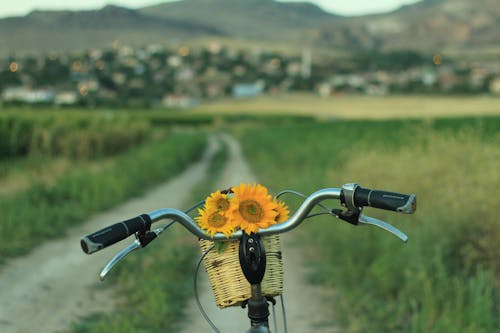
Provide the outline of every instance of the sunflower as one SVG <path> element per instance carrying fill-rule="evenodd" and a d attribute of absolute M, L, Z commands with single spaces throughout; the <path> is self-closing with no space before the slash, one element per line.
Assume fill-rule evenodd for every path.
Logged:
<path fill-rule="evenodd" d="M 273 202 L 272 198 L 265 187 L 259 184 L 255 184 L 251 185 L 242 183 L 237 187 L 232 188 L 235 196 L 235 203 L 237 208 L 230 211 L 235 224 L 248 234 L 255 233 L 260 229 L 266 228 L 275 223 L 275 219 L 278 213 L 278 212 L 273 209 L 277 206 Z"/>
<path fill-rule="evenodd" d="M 230 200 L 228 196 L 228 194 L 224 194 L 219 191 L 217 191 L 213 193 L 208 197 L 207 198 L 205 202 L 205 207 L 208 212 L 219 212 L 223 213 L 227 212 L 230 208 Z"/>
<path fill-rule="evenodd" d="M 275 220 L 276 223 L 280 223 L 288 220 L 289 218 L 289 210 L 285 203 L 280 201 L 279 202 L 276 198 L 272 201 L 275 205 L 274 209 L 277 213 Z"/>
<path fill-rule="evenodd" d="M 224 214 L 217 211 L 213 211 L 211 212 L 205 209 L 198 209 L 199 216 L 195 218 L 201 229 L 203 229 L 212 237 L 219 232 L 225 234 L 227 238 L 233 233 L 234 229 L 234 225 Z"/>

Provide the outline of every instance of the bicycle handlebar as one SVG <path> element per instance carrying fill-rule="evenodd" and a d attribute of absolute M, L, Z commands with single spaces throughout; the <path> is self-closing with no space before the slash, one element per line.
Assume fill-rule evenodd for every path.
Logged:
<path fill-rule="evenodd" d="M 340 188 L 328 188 L 317 191 L 307 197 L 291 217 L 286 221 L 258 231 L 259 235 L 268 235 L 277 234 L 289 231 L 297 227 L 308 215 L 314 207 L 322 201 L 329 199 L 338 199 L 346 206 L 350 212 L 357 212 L 356 225 L 361 211 L 361 207 L 366 206 L 412 214 L 416 208 L 416 195 L 406 195 L 397 193 L 365 189 L 356 184 L 347 184 Z M 152 223 L 165 219 L 171 219 L 182 224 L 186 229 L 199 238 L 209 240 L 229 240 L 224 234 L 218 233 L 211 237 L 205 233 L 189 215 L 176 209 L 168 208 L 157 210 L 110 226 L 81 238 L 81 248 L 86 254 L 91 254 L 100 250 L 136 233 L 144 233 L 148 231 Z M 243 233 L 239 229 L 228 238 L 230 239 L 240 239 Z M 359 223 L 365 223 L 363 219 L 359 219 Z M 383 229 L 387 230 L 388 226 L 384 225 Z M 376 224 L 372 219 L 370 224 Z"/>
<path fill-rule="evenodd" d="M 81 245 L 82 249 L 85 253 L 90 254 L 98 251 L 116 243 L 142 230 L 149 230 L 152 223 L 152 220 L 148 214 L 143 214 L 131 219 L 123 221 L 97 231 L 81 238 Z"/>
<path fill-rule="evenodd" d="M 349 207 L 363 207 L 367 206 L 375 208 L 410 214 L 414 213 L 416 209 L 416 196 L 413 194 L 408 195 L 399 193 L 379 190 L 374 190 L 362 187 L 357 184 L 351 183 L 353 184 L 347 184 L 343 186 L 341 201 Z"/>

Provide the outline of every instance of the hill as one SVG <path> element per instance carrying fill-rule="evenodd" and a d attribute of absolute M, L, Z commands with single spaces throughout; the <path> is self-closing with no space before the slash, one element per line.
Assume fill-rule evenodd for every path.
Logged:
<path fill-rule="evenodd" d="M 428 51 L 457 50 L 467 50 L 474 46 L 476 51 L 493 45 L 500 46 L 500 7 L 497 0 L 425 0 L 412 5 L 408 5 L 389 13 L 349 18 L 333 22 L 324 30 L 316 42 L 320 44 L 339 45 L 361 48 L 406 49 L 424 50 Z"/>
<path fill-rule="evenodd" d="M 144 8 L 140 11 L 154 17 L 172 19 L 190 22 L 197 22 L 216 27 L 227 35 L 238 38 L 298 43 L 305 40 L 312 40 L 313 35 L 318 33 L 323 27 L 339 17 L 326 12 L 317 6 L 306 2 L 283 3 L 272 0 L 185 0 L 169 3 L 165 3 Z"/>
<path fill-rule="evenodd" d="M 81 11 L 35 11 L 26 16 L 9 18 L 0 20 L 0 43 L 3 55 L 10 54 L 36 53 L 50 51 L 75 51 L 99 47 L 109 47 L 114 40 L 120 40 L 133 45 L 142 45 L 150 43 L 167 42 L 184 38 L 191 38 L 196 36 L 217 35 L 224 35 L 215 27 L 209 26 L 196 22 L 191 22 L 167 18 L 158 18 L 149 16 L 135 10 L 110 5 L 99 10 Z"/>
<path fill-rule="evenodd" d="M 248 42 L 257 41 L 291 46 L 301 49 L 304 45 L 318 47 L 329 50 L 414 49 L 427 52 L 456 50 L 461 51 L 473 50 L 479 52 L 487 48 L 495 47 L 500 50 L 500 7 L 495 0 L 424 0 L 388 13 L 355 17 L 344 17 L 328 13 L 315 5 L 305 2 L 284 3 L 271 0 L 184 0 L 173 2 L 168 2 L 135 10 L 114 6 L 107 6 L 99 10 L 85 11 L 35 11 L 24 17 L 0 19 L 0 55 L 57 50 L 76 50 L 108 46 L 116 39 L 132 45 L 176 42 L 198 38 L 212 37 Z"/>

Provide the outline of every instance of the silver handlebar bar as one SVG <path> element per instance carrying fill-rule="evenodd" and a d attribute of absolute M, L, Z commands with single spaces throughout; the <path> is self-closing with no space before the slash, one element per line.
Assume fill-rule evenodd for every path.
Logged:
<path fill-rule="evenodd" d="M 304 221 L 315 206 L 328 199 L 341 199 L 342 189 L 336 188 L 325 188 L 317 191 L 308 196 L 295 212 L 288 220 L 278 224 L 273 225 L 265 229 L 260 229 L 257 234 L 264 235 L 270 235 L 283 233 L 294 229 Z M 194 235 L 202 239 L 220 241 L 231 239 L 233 240 L 240 239 L 243 234 L 241 230 L 236 231 L 228 239 L 223 233 L 218 233 L 211 237 L 203 231 L 193 219 L 185 212 L 171 208 L 165 208 L 151 212 L 148 214 L 152 222 L 157 222 L 161 220 L 168 219 L 172 220 L 181 224 Z M 404 233 L 386 222 L 361 214 L 361 209 L 359 209 L 359 215 L 356 222 L 361 225 L 373 225 L 378 227 L 391 233 L 405 242 L 409 239 Z M 142 247 L 140 242 L 136 239 L 133 243 L 128 246 L 115 255 L 102 270 L 99 276 L 102 281 L 112 268 L 127 255 L 133 251 Z M 151 230 L 157 235 L 161 234 L 167 227 Z M 332 215 L 339 216 L 332 213 Z"/>
<path fill-rule="evenodd" d="M 340 199 L 341 189 L 335 188 L 327 188 L 315 192 L 305 199 L 305 200 L 292 216 L 286 221 L 258 231 L 258 234 L 263 235 L 268 235 L 277 234 L 289 231 L 295 228 L 304 220 L 314 207 L 317 204 L 326 199 Z M 194 235 L 202 239 L 222 241 L 223 240 L 229 240 L 224 234 L 218 233 L 211 237 L 204 232 L 190 216 L 183 212 L 175 209 L 167 208 L 154 211 L 148 214 L 153 222 L 159 221 L 165 219 L 171 219 L 182 224 L 182 225 Z M 229 239 L 240 239 L 242 236 L 242 231 L 238 230 L 229 237 Z"/>

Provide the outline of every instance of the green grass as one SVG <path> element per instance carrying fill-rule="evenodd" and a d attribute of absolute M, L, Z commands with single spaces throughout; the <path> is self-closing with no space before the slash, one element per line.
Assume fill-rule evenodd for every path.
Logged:
<path fill-rule="evenodd" d="M 315 123 L 310 118 L 243 116 L 218 117 L 193 116 L 185 121 L 179 113 L 131 112 L 122 116 L 145 122 L 148 128 L 168 128 L 172 125 L 203 126 L 230 125 L 241 136 L 247 158 L 272 193 L 287 187 L 308 193 L 322 187 L 335 187 L 354 180 L 368 187 L 418 193 L 419 209 L 413 217 L 368 210 L 368 214 L 389 220 L 408 233 L 411 241 L 405 246 L 388 234 L 368 228 L 355 228 L 328 217 L 297 229 L 315 255 L 310 258 L 315 273 L 310 277 L 314 282 L 334 288 L 337 294 L 330 305 L 338 317 L 334 319 L 349 332 L 492 332 L 499 329 L 500 295 L 498 255 L 496 244 L 500 244 L 500 230 L 494 210 L 497 204 L 499 181 L 498 174 L 500 117 L 429 120 L 345 121 Z M 138 194 L 157 179 L 164 179 L 173 175 L 198 156 L 204 142 L 203 134 L 177 133 L 162 141 L 160 137 L 145 145 L 135 146 L 94 168 L 82 163 L 50 183 L 36 183 L 27 190 L 0 202 L 0 258 L 20 254 L 42 241 L 59 236 L 67 228 L 81 221 L 91 213 L 119 203 L 131 195 Z M 188 297 L 192 295 L 189 265 L 197 254 L 190 234 L 173 228 L 157 242 L 126 260 L 112 276 L 111 285 L 118 285 L 118 294 L 126 296 L 115 313 L 99 315 L 74 327 L 73 332 L 85 333 L 116 332 L 150 332 L 169 331 Z M 210 171 L 213 180 L 227 157 L 227 149 L 223 149 L 215 156 Z M 213 190 L 210 179 L 195 189 L 194 202 Z M 79 110 L 74 115 L 84 117 Z M 18 160 L 16 166 L 26 162 Z"/>
<path fill-rule="evenodd" d="M 368 96 L 352 94 L 335 95 L 324 98 L 312 93 L 289 93 L 291 94 L 264 95 L 257 98 L 237 100 L 230 98 L 223 99 L 200 105 L 192 112 L 202 114 L 211 113 L 215 115 L 235 114 L 260 115 L 300 115 L 323 119 L 356 119 L 360 120 L 373 119 L 427 119 L 441 117 L 451 118 L 456 117 L 500 116 L 499 100 L 497 97 L 479 96 L 474 97 L 458 96 L 395 95 L 391 96 Z"/>
<path fill-rule="evenodd" d="M 200 255 L 194 237 L 179 226 L 174 226 L 165 232 L 161 237 L 139 253 L 130 256 L 118 266 L 118 270 L 112 273 L 107 285 L 114 286 L 116 294 L 125 296 L 123 301 L 113 313 L 94 316 L 74 325 L 71 333 L 106 333 L 141 332 L 145 333 L 170 332 L 174 330 L 174 325 L 182 321 L 183 311 L 186 305 L 186 301 L 193 296 L 193 285 L 194 260 Z M 193 191 L 192 202 L 197 202 L 213 191 L 213 183 L 217 178 L 228 156 L 227 146 L 223 145 L 219 151 L 214 155 L 207 173 L 209 177 L 203 182 L 197 185 Z"/>
<path fill-rule="evenodd" d="M 328 306 L 333 307 L 337 323 L 343 326 L 345 332 L 496 332 L 500 327 L 499 281 L 500 269 L 497 246 L 500 242 L 500 230 L 495 211 L 498 202 L 500 183 L 498 172 L 500 134 L 500 117 L 452 119 L 417 121 L 345 121 L 278 128 L 247 129 L 242 138 L 247 157 L 263 182 L 275 191 L 285 188 L 292 188 L 308 193 L 322 187 L 337 187 L 344 183 L 355 181 L 367 187 L 414 193 L 418 196 L 419 208 L 415 216 L 404 216 L 366 208 L 367 213 L 390 221 L 408 233 L 410 240 L 406 245 L 382 231 L 351 226 L 330 218 L 324 218 L 297 229 L 315 255 L 310 258 L 315 273 L 310 277 L 314 282 L 334 288 L 336 296 Z"/>
<path fill-rule="evenodd" d="M 75 164 L 71 172 L 57 178 L 54 184 L 34 183 L 27 190 L 5 198 L 0 201 L 1 222 L 0 227 L 0 258 L 4 258 L 23 253 L 45 240 L 63 235 L 66 229 L 84 220 L 93 213 L 115 205 L 130 197 L 138 195 L 159 180 L 163 181 L 173 176 L 198 157 L 205 144 L 204 134 L 177 133 L 169 136 L 164 140 L 134 148 L 108 161 L 95 170 Z"/>
<path fill-rule="evenodd" d="M 237 107 L 232 109 L 231 113 L 226 112 L 222 113 L 218 110 L 208 111 L 203 107 L 191 110 L 175 109 L 100 109 L 92 110 L 81 108 L 59 109 L 49 108 L 35 108 L 31 107 L 15 108 L 0 109 L 0 124 L 8 122 L 22 122 L 29 121 L 33 124 L 42 124 L 51 126 L 53 122 L 63 122 L 67 125 L 74 127 L 76 123 L 78 126 L 83 127 L 102 122 L 109 124 L 116 122 L 120 124 L 124 123 L 147 122 L 150 126 L 161 127 L 175 125 L 197 126 L 206 125 L 212 125 L 216 122 L 222 121 L 227 123 L 242 122 L 252 122 L 280 124 L 284 123 L 310 121 L 314 119 L 314 115 L 297 115 L 286 113 L 278 114 L 274 113 L 270 114 L 246 113 L 236 112 Z M 251 101 L 238 101 L 244 105 Z"/>
<path fill-rule="evenodd" d="M 26 109 L 5 109 L 0 112 L 0 234 L 0 255 L 2 259 L 25 252 L 43 240 L 63 234 L 64 229 L 94 212 L 106 208 L 142 191 L 156 180 L 172 176 L 195 158 L 203 145 L 203 134 L 177 134 L 169 136 L 172 131 L 193 133 L 192 129 L 185 131 L 177 125 L 195 126 L 199 129 L 207 120 L 214 121 L 210 116 L 188 117 L 182 122 L 182 114 L 174 112 L 147 112 L 139 111 L 117 112 L 102 110 L 89 111 L 77 110 Z"/>
<path fill-rule="evenodd" d="M 112 313 L 101 314 L 88 318 L 74 325 L 70 332 L 77 333 L 86 333 L 163 332 L 169 332 L 173 324 L 181 318 L 187 299 L 193 295 L 192 286 L 193 263 L 198 254 L 193 242 L 194 237 L 175 225 L 168 230 L 156 241 L 138 253 L 128 256 L 106 280 L 106 284 L 113 287 L 113 291 L 121 301 Z"/>
<path fill-rule="evenodd" d="M 12 112 L 5 111 L 0 113 L 0 160 L 11 158 L 23 157 L 34 154 L 46 157 L 58 157 L 63 156 L 78 160 L 91 159 L 118 154 L 132 147 L 147 141 L 151 135 L 151 125 L 145 119 L 133 119 L 126 114 L 118 114 L 111 112 L 79 113 L 75 112 L 41 112 L 26 111 Z"/>

